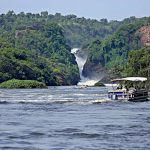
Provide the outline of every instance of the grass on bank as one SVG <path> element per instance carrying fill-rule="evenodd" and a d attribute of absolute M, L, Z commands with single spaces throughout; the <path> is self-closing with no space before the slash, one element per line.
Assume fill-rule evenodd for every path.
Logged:
<path fill-rule="evenodd" d="M 10 80 L 0 83 L 0 88 L 6 88 L 10 89 L 17 88 L 47 88 L 47 87 L 44 83 L 33 80 L 21 80 L 14 79 Z"/>

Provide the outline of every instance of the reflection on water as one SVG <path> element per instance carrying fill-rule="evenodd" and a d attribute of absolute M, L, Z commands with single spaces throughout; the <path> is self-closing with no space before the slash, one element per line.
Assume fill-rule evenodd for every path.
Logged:
<path fill-rule="evenodd" d="M 110 101 L 107 97 L 107 92 L 109 87 L 84 87 L 74 86 L 72 87 L 49 87 L 49 89 L 29 89 L 7 90 L 1 89 L 0 92 L 0 149 L 17 150 L 27 149 L 28 150 L 47 150 L 51 149 L 58 150 L 84 150 L 115 149 L 120 149 L 125 150 L 130 149 L 141 150 L 149 149 L 150 145 L 150 102 L 135 103 L 129 102 L 122 102 Z"/>

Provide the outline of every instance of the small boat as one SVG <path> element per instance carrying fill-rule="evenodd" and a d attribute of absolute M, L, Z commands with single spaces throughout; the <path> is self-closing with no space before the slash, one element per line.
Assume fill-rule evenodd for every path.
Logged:
<path fill-rule="evenodd" d="M 143 77 L 127 77 L 125 78 L 121 78 L 112 80 L 112 83 L 118 83 L 114 85 L 118 85 L 112 88 L 114 89 L 108 92 L 108 97 L 113 100 L 124 100 L 128 101 L 137 102 L 147 101 L 148 99 L 148 89 L 146 88 L 146 84 L 147 78 Z"/>

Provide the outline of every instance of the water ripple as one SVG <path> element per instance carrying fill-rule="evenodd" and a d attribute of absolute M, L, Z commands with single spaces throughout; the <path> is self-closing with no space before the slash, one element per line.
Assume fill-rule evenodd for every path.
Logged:
<path fill-rule="evenodd" d="M 108 150 L 112 149 L 117 150 L 119 149 L 124 150 L 130 149 L 135 150 L 147 150 L 150 146 L 150 102 L 136 103 L 112 101 L 108 100 L 107 95 L 109 88 L 93 87 L 80 88 L 76 86 L 70 87 L 49 87 L 49 89 L 18 89 L 8 90 L 0 89 L 0 149 L 9 150 L 50 150 L 48 149 L 57 150 L 95 150 L 103 149 Z"/>

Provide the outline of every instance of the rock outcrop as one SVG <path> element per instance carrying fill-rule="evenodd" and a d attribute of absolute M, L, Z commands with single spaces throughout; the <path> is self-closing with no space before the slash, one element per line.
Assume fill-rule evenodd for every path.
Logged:
<path fill-rule="evenodd" d="M 84 66 L 82 73 L 84 77 L 87 77 L 91 79 L 97 79 L 101 80 L 105 75 L 106 71 L 104 67 L 100 64 L 98 64 L 91 62 L 87 60 Z"/>
<path fill-rule="evenodd" d="M 146 26 L 142 26 L 144 27 L 140 28 L 139 32 L 140 30 L 141 36 L 141 40 L 142 44 L 146 46 L 150 46 L 150 25 Z"/>

